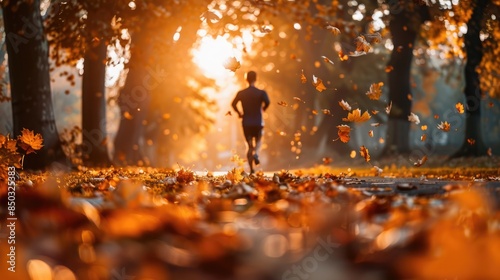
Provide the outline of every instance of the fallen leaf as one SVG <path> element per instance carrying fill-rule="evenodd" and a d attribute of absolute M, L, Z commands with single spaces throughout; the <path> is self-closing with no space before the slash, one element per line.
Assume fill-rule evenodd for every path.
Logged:
<path fill-rule="evenodd" d="M 441 123 L 437 125 L 437 128 L 445 132 L 448 132 L 450 129 L 450 125 L 447 121 L 441 122 Z"/>
<path fill-rule="evenodd" d="M 317 77 L 314 74 L 313 76 L 313 80 L 312 82 L 315 87 L 317 91 L 321 92 L 327 89 L 324 85 L 321 79 Z"/>
<path fill-rule="evenodd" d="M 343 118 L 343 121 L 358 122 L 363 122 L 369 120 L 371 117 L 367 110 L 362 115 L 360 109 L 356 109 L 350 112 L 349 111 L 347 118 Z"/>
<path fill-rule="evenodd" d="M 347 111 L 351 111 L 352 108 L 351 107 L 348 103 L 349 102 L 347 102 L 343 100 L 339 101 L 340 108 L 341 106 L 342 108 L 342 109 Z"/>
<path fill-rule="evenodd" d="M 346 125 L 339 125 L 337 126 L 338 130 L 338 135 L 340 139 L 343 143 L 345 143 L 349 142 L 350 138 L 350 130 L 351 130 L 350 126 Z"/>
<path fill-rule="evenodd" d="M 366 162 L 369 162 L 370 160 L 370 156 L 368 148 L 367 149 L 364 145 L 360 147 L 360 155 L 364 158 Z"/>
<path fill-rule="evenodd" d="M 224 68 L 225 68 L 233 72 L 234 72 L 241 67 L 241 65 L 239 61 L 234 57 L 229 57 L 223 64 Z"/>
<path fill-rule="evenodd" d="M 419 118 L 416 114 L 412 113 L 408 116 L 408 121 L 415 123 L 417 126 L 420 122 L 420 119 Z"/>

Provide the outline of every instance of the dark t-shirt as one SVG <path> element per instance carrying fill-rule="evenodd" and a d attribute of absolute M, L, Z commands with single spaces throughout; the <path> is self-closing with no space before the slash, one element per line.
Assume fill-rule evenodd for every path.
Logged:
<path fill-rule="evenodd" d="M 237 103 L 241 101 L 242 106 L 243 110 L 243 117 L 242 122 L 243 126 L 264 126 L 264 121 L 262 117 L 262 111 L 266 109 L 269 105 L 270 101 L 266 91 L 257 88 L 253 86 L 249 86 L 249 87 L 245 89 L 238 92 L 232 103 L 232 107 L 236 110 Z"/>

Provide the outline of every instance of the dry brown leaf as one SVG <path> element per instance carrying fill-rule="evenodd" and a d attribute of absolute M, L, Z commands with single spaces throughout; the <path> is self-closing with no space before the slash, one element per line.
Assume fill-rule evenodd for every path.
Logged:
<path fill-rule="evenodd" d="M 360 147 L 360 155 L 364 158 L 366 162 L 369 162 L 370 160 L 370 156 L 368 148 L 367 149 L 364 145 Z"/>
<path fill-rule="evenodd" d="M 321 92 L 327 89 L 324 85 L 321 79 L 317 77 L 314 75 L 313 74 L 313 79 L 312 83 L 315 87 L 317 91 Z"/>
<path fill-rule="evenodd" d="M 423 165 L 427 160 L 427 156 L 425 155 L 420 159 L 418 159 L 415 163 L 414 161 L 414 166 L 419 167 Z"/>
<path fill-rule="evenodd" d="M 350 130 L 351 130 L 350 126 L 346 125 L 339 125 L 337 126 L 338 130 L 338 135 L 340 139 L 343 143 L 345 143 L 349 142 L 350 138 Z"/>
<path fill-rule="evenodd" d="M 339 35 L 341 32 L 339 28 L 329 25 L 327 27 L 326 25 L 326 30 L 327 28 L 330 32 L 331 33 L 334 35 Z"/>
<path fill-rule="evenodd" d="M 378 82 L 380 83 L 374 83 L 371 85 L 369 91 L 365 94 L 372 100 L 379 100 L 382 93 L 382 86 L 385 84 L 382 82 Z"/>
<path fill-rule="evenodd" d="M 347 102 L 343 100 L 339 101 L 340 108 L 341 106 L 342 108 L 342 109 L 347 111 L 351 111 L 352 108 L 351 107 L 348 103 L 349 102 Z"/>
<path fill-rule="evenodd" d="M 304 76 L 304 72 L 302 69 L 301 78 L 301 83 L 305 84 L 307 81 L 307 79 L 305 75 Z"/>

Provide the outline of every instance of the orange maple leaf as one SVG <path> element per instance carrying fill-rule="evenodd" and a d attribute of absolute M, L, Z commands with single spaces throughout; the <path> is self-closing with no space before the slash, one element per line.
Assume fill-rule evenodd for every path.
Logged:
<path fill-rule="evenodd" d="M 372 100 L 379 100 L 382 93 L 382 86 L 385 84 L 382 82 L 378 82 L 380 83 L 374 83 L 371 85 L 369 91 L 365 94 Z"/>
<path fill-rule="evenodd" d="M 464 105 L 462 103 L 458 102 L 459 103 L 456 103 L 455 107 L 458 113 L 463 114 L 465 110 L 464 109 Z"/>
<path fill-rule="evenodd" d="M 39 150 L 43 147 L 42 142 L 43 144 L 43 139 L 41 135 L 40 134 L 36 134 L 35 135 L 33 131 L 27 129 L 23 129 L 18 137 L 18 143 L 21 148 L 26 151 L 26 154 L 34 153 L 37 150 Z"/>
<path fill-rule="evenodd" d="M 447 121 L 441 122 L 441 123 L 437 125 L 437 128 L 445 132 L 448 132 L 449 131 L 451 127 L 450 123 L 447 122 Z"/>
<path fill-rule="evenodd" d="M 350 138 L 350 130 L 351 130 L 350 126 L 346 125 L 339 125 L 337 126 L 338 130 L 338 135 L 340 140 L 344 143 L 345 143 L 349 142 Z"/>
<path fill-rule="evenodd" d="M 350 105 L 348 104 L 349 103 L 343 100 L 341 100 L 340 102 L 339 100 L 339 105 L 341 106 L 343 110 L 350 111 L 352 109 Z"/>
<path fill-rule="evenodd" d="M 363 122 L 368 120 L 372 117 L 371 116 L 366 110 L 362 115 L 360 109 L 356 109 L 351 112 L 349 112 L 347 118 L 343 118 L 343 121 L 358 122 Z"/>
<path fill-rule="evenodd" d="M 234 72 L 241 67 L 241 65 L 239 61 L 234 57 L 229 57 L 223 64 L 224 68 L 225 68 L 233 72 Z"/>

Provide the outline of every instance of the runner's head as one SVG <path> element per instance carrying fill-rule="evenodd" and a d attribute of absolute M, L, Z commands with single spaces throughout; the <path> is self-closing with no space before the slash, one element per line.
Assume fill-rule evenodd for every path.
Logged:
<path fill-rule="evenodd" d="M 255 82 L 256 81 L 256 77 L 257 75 L 255 71 L 250 71 L 246 73 L 246 79 L 249 84 L 250 82 L 250 84 Z"/>

